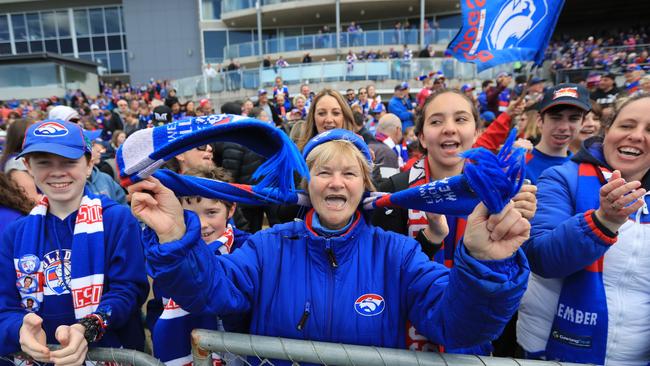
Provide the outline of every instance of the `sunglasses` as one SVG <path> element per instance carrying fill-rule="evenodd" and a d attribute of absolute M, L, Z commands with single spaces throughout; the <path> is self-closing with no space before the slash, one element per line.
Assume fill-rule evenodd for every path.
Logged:
<path fill-rule="evenodd" d="M 208 145 L 201 145 L 203 146 L 199 146 L 195 148 L 196 150 L 201 151 L 207 151 Z"/>

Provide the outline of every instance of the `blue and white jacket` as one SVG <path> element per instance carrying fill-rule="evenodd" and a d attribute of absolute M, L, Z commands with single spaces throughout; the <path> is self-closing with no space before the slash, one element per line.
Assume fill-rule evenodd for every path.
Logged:
<path fill-rule="evenodd" d="M 142 350 L 144 346 L 144 330 L 142 325 L 140 309 L 146 298 L 149 290 L 145 269 L 140 225 L 132 215 L 128 207 L 119 204 L 103 196 L 102 199 L 105 250 L 104 289 L 99 306 L 107 305 L 112 309 L 107 332 L 96 345 L 106 347 L 122 347 Z M 23 217 L 10 225 L 3 234 L 0 244 L 0 355 L 6 355 L 20 350 L 19 339 L 19 330 L 22 325 L 23 318 L 28 312 L 21 307 L 21 298 L 16 285 L 17 275 L 14 262 L 21 258 L 21 242 L 14 239 L 23 237 L 22 233 L 26 228 L 27 219 Z M 45 216 L 47 246 L 44 253 L 35 253 L 46 270 L 48 266 L 61 265 L 60 257 L 69 258 L 77 210 L 63 220 L 49 213 Z M 54 335 L 56 328 L 60 325 L 70 325 L 76 323 L 72 296 L 69 291 L 64 291 L 59 294 L 44 296 L 40 309 L 36 312 L 43 320 L 43 328 L 46 332 L 48 344 L 58 344 Z M 50 286 L 50 278 L 44 278 L 42 286 Z M 64 259 L 65 266 L 70 265 Z"/>
<path fill-rule="evenodd" d="M 522 300 L 517 325 L 517 340 L 524 350 L 536 358 L 544 356 L 555 315 L 574 322 L 606 322 L 607 338 L 605 365 L 646 365 L 650 360 L 650 257 L 648 246 L 650 242 L 650 219 L 647 206 L 650 202 L 650 195 L 644 196 L 646 206 L 631 216 L 616 235 L 609 233 L 593 220 L 590 211 L 580 211 L 576 206 L 598 209 L 600 184 L 579 186 L 580 163 L 589 163 L 599 167 L 609 168 L 602 155 L 602 138 L 591 138 L 586 141 L 581 151 L 568 162 L 547 169 L 538 180 L 538 209 L 532 221 L 531 238 L 523 245 L 532 273 L 528 288 Z M 563 284 L 566 278 L 588 266 L 604 255 L 602 275 L 606 298 L 607 318 L 598 320 L 586 314 L 578 315 L 579 309 L 570 309 L 558 305 Z M 587 195 L 594 198 L 589 202 L 578 202 L 578 196 L 586 197 L 579 189 L 590 190 Z M 650 189 L 650 174 L 646 174 L 642 182 L 644 189 Z M 581 334 L 577 331 L 573 331 L 576 338 Z"/>
<path fill-rule="evenodd" d="M 242 248 L 227 256 L 213 256 L 201 239 L 199 221 L 195 214 L 185 211 L 187 232 L 181 240 L 159 245 L 156 234 L 149 230 L 144 231 L 148 271 L 158 284 L 184 308 L 193 313 L 209 312 L 223 315 L 252 311 L 250 334 L 397 348 L 405 348 L 407 318 L 432 341 L 452 347 L 466 347 L 487 342 L 497 337 L 517 308 L 527 282 L 529 270 L 525 257 L 520 250 L 512 257 L 504 260 L 483 262 L 472 258 L 461 243 L 456 254 L 456 266 L 450 270 L 428 259 L 415 240 L 368 225 L 358 211 L 350 229 L 340 236 L 327 238 L 318 235 L 310 228 L 314 211 L 309 212 L 305 221 L 282 224 L 252 235 Z"/>

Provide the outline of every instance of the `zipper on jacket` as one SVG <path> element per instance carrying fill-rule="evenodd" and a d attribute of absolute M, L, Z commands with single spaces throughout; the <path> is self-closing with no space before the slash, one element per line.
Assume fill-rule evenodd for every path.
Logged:
<path fill-rule="evenodd" d="M 326 251 L 330 264 L 332 268 L 337 268 L 338 266 L 337 260 L 330 243 L 330 239 L 326 239 Z"/>
<path fill-rule="evenodd" d="M 328 288 L 327 305 L 327 309 L 328 313 L 326 322 L 327 326 L 327 332 L 326 332 L 328 339 L 332 339 L 332 332 L 333 310 L 334 288 L 335 290 L 334 282 L 335 278 L 334 274 L 334 270 L 338 267 L 331 244 L 331 240 L 329 237 L 326 241 L 326 250 L 328 254 L 330 261 L 331 266 L 328 272 Z"/>
<path fill-rule="evenodd" d="M 305 304 L 304 311 L 297 326 L 296 325 L 297 330 L 302 331 L 304 328 L 309 317 L 311 313 L 311 308 L 310 303 L 308 300 Z"/>

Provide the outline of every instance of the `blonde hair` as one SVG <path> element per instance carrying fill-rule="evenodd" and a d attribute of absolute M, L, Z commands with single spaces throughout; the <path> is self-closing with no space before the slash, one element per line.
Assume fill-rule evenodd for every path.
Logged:
<path fill-rule="evenodd" d="M 305 96 L 301 94 L 297 94 L 293 99 L 292 102 L 294 107 L 296 105 L 298 100 L 301 99 L 306 103 L 306 98 Z"/>
<path fill-rule="evenodd" d="M 306 158 L 307 167 L 311 170 L 316 167 L 326 164 L 336 157 L 340 156 L 351 157 L 359 164 L 363 178 L 365 191 L 377 191 L 373 183 L 371 174 L 372 168 L 364 156 L 352 142 L 345 140 L 333 140 L 315 147 Z M 307 181 L 303 179 L 300 186 L 307 191 Z"/>
<path fill-rule="evenodd" d="M 527 116 L 527 124 L 523 131 L 523 137 L 527 139 L 531 138 L 535 139 L 541 136 L 541 132 L 540 128 L 537 123 L 537 118 L 539 117 L 539 113 L 536 109 L 531 109 L 523 113 Z"/>
<path fill-rule="evenodd" d="M 325 88 L 315 96 L 311 104 L 308 112 L 307 119 L 303 127 L 301 135 L 298 140 L 297 145 L 301 151 L 310 139 L 318 134 L 315 122 L 315 110 L 321 98 L 325 96 L 330 96 L 336 99 L 342 111 L 344 119 L 342 128 L 350 131 L 354 131 L 353 127 L 354 125 L 354 117 L 349 106 L 341 94 L 334 90 L 327 88 Z"/>

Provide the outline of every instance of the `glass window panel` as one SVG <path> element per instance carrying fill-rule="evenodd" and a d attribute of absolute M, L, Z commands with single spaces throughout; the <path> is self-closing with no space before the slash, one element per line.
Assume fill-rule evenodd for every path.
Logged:
<path fill-rule="evenodd" d="M 45 43 L 45 50 L 48 52 L 59 53 L 58 42 L 57 40 L 46 40 Z"/>
<path fill-rule="evenodd" d="M 26 15 L 27 27 L 30 40 L 38 40 L 43 38 L 41 27 L 40 17 L 38 13 L 30 13 Z"/>
<path fill-rule="evenodd" d="M 104 51 L 106 50 L 105 37 L 103 36 L 99 37 L 92 37 L 92 46 L 94 51 Z"/>
<path fill-rule="evenodd" d="M 43 52 L 44 49 L 42 40 L 37 40 L 39 41 L 31 41 L 30 44 L 31 52 L 34 53 L 39 52 Z"/>
<path fill-rule="evenodd" d="M 88 22 L 88 14 L 86 9 L 82 9 L 80 10 L 75 10 L 73 15 L 75 23 L 75 31 L 78 36 L 85 36 L 90 34 Z"/>
<path fill-rule="evenodd" d="M 117 8 L 105 8 L 104 11 L 106 23 L 106 33 L 120 33 L 119 18 L 119 14 Z"/>
<path fill-rule="evenodd" d="M 121 42 L 121 36 L 107 36 L 108 46 L 108 50 L 120 50 L 122 49 Z"/>
<path fill-rule="evenodd" d="M 107 73 L 108 69 L 108 56 L 104 53 L 94 53 L 94 61 L 98 63 L 99 64 L 98 68 L 104 68 Z"/>
<path fill-rule="evenodd" d="M 5 14 L 1 14 L 0 17 L 0 41 L 8 41 L 10 40 L 8 24 L 7 18 Z"/>
<path fill-rule="evenodd" d="M 90 38 L 84 37 L 79 37 L 81 38 L 77 38 L 77 44 L 78 52 L 89 52 L 91 51 L 90 42 Z"/>
<path fill-rule="evenodd" d="M 93 58 L 91 53 L 79 53 L 79 58 L 85 60 L 89 61 L 93 61 Z"/>
<path fill-rule="evenodd" d="M 0 43 L 0 55 L 12 54 L 11 53 L 11 47 L 10 43 Z"/>
<path fill-rule="evenodd" d="M 124 62 L 125 60 L 124 72 L 127 73 L 129 72 L 128 53 L 124 53 Z"/>
<path fill-rule="evenodd" d="M 15 42 L 15 44 L 16 52 L 19 54 L 29 53 L 29 51 L 28 42 Z"/>
<path fill-rule="evenodd" d="M 66 53 L 73 53 L 73 50 L 72 39 L 69 38 L 59 39 L 60 45 L 60 52 L 65 54 Z"/>
<path fill-rule="evenodd" d="M 100 7 L 100 9 L 90 9 L 89 11 L 91 28 L 92 34 L 105 34 L 103 11 Z"/>
<path fill-rule="evenodd" d="M 68 15 L 67 11 L 57 11 L 56 16 L 58 32 L 59 37 L 69 37 L 70 35 L 70 27 Z"/>
<path fill-rule="evenodd" d="M 250 30 L 234 31 L 236 30 L 230 30 L 228 31 L 229 43 L 230 45 L 243 43 L 252 41 L 252 37 L 251 32 Z"/>
<path fill-rule="evenodd" d="M 123 14 L 123 9 L 120 5 L 120 7 L 118 7 L 120 22 L 120 30 L 123 34 L 125 32 L 125 28 L 124 23 L 125 25 Z"/>
<path fill-rule="evenodd" d="M 41 17 L 42 21 L 44 37 L 47 38 L 55 38 L 57 35 L 56 31 L 56 27 L 55 16 L 53 12 L 45 12 L 41 13 Z"/>
<path fill-rule="evenodd" d="M 204 43 L 204 54 L 206 59 L 223 59 L 223 49 L 226 44 L 226 38 L 227 36 L 226 31 L 203 31 Z"/>
<path fill-rule="evenodd" d="M 110 68 L 110 73 L 125 73 L 124 69 L 123 54 L 120 52 L 113 52 L 109 54 Z"/>
<path fill-rule="evenodd" d="M 220 19 L 221 13 L 221 0 L 202 0 L 202 8 L 203 16 L 204 20 L 213 20 Z"/>
<path fill-rule="evenodd" d="M 122 41 L 123 49 L 127 49 L 126 36 L 124 36 L 126 35 L 122 36 Z"/>
<path fill-rule="evenodd" d="M 12 25 L 14 34 L 14 40 L 17 41 L 23 40 L 27 40 L 27 29 L 24 14 L 11 14 Z"/>

